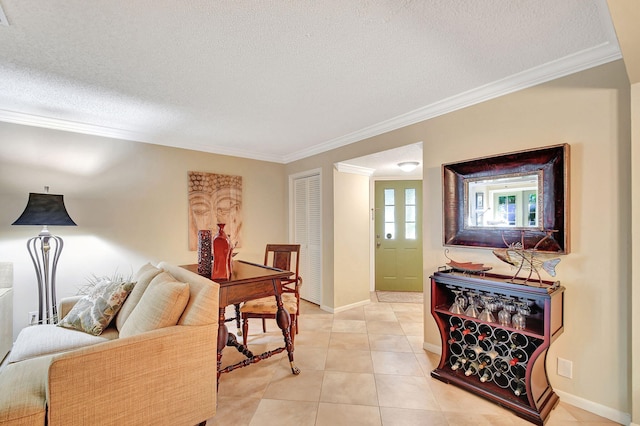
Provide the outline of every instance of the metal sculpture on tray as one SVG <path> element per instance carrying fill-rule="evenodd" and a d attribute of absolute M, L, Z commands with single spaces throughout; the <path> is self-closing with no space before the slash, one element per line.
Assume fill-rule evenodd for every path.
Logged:
<path fill-rule="evenodd" d="M 459 272 L 475 274 L 483 274 L 493 268 L 480 263 L 466 262 L 459 262 L 455 261 L 448 256 L 449 249 L 445 249 L 445 257 L 450 261 L 446 263 L 452 269 Z"/>
<path fill-rule="evenodd" d="M 555 268 L 561 259 L 559 258 L 548 258 L 550 257 L 536 250 L 542 242 L 551 237 L 553 230 L 547 230 L 545 236 L 539 240 L 533 248 L 525 249 L 524 240 L 525 231 L 523 229 L 521 241 L 508 244 L 504 237 L 503 238 L 506 248 L 493 250 L 493 254 L 500 260 L 518 268 L 511 280 L 515 280 L 522 271 L 529 271 L 528 277 L 524 278 L 524 283 L 528 282 L 534 273 L 536 274 L 541 285 L 542 285 L 542 279 L 538 270 L 542 269 L 554 278 L 556 274 Z"/>

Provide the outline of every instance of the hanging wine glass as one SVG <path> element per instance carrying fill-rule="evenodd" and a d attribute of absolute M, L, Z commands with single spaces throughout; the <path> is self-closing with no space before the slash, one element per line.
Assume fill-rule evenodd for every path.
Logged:
<path fill-rule="evenodd" d="M 512 298 L 508 296 L 504 296 L 502 302 L 502 310 L 498 314 L 498 322 L 503 326 L 511 326 L 511 314 L 516 311 L 516 307 Z"/>
<path fill-rule="evenodd" d="M 491 307 L 491 303 L 494 298 L 491 294 L 484 294 L 480 296 L 483 303 L 484 309 L 477 318 L 480 320 L 486 322 L 495 322 L 495 317 L 493 314 Z"/>
<path fill-rule="evenodd" d="M 531 312 L 530 308 L 526 300 L 524 300 L 516 303 L 517 308 L 517 312 L 513 315 L 512 322 L 515 329 L 521 330 L 525 329 L 526 325 L 526 318 Z"/>
<path fill-rule="evenodd" d="M 463 289 L 451 289 L 455 296 L 454 298 L 454 302 L 451 306 L 449 310 L 454 314 L 460 315 L 464 313 L 466 305 L 466 299 L 463 293 Z"/>
<path fill-rule="evenodd" d="M 473 292 L 470 291 L 468 295 L 468 306 L 466 310 L 465 311 L 465 315 L 470 316 L 468 317 L 478 318 L 480 312 L 478 308 L 477 303 L 476 296 L 477 298 L 477 293 Z"/>

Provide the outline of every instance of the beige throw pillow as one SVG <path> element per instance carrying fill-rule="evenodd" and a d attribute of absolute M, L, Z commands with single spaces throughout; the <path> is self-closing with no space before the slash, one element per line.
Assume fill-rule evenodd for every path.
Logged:
<path fill-rule="evenodd" d="M 122 338 L 170 326 L 176 325 L 184 309 L 188 302 L 190 293 L 188 284 L 172 280 L 158 280 L 154 279 L 149 285 L 138 303 L 125 322 L 120 331 L 120 337 Z M 160 275 L 165 275 L 171 277 L 168 273 L 164 273 Z"/>
<path fill-rule="evenodd" d="M 119 311 L 126 298 L 134 287 L 135 283 L 127 280 L 125 281 L 112 280 L 106 277 L 102 277 L 95 285 L 87 295 L 83 296 L 60 322 L 57 326 L 74 329 L 95 335 L 100 335 Z"/>
<path fill-rule="evenodd" d="M 122 306 L 115 320 L 116 328 L 120 331 L 126 320 L 137 304 L 150 283 L 163 271 L 149 263 L 147 263 L 140 268 L 134 275 L 133 279 L 136 283 L 136 285 L 127 299 Z"/>

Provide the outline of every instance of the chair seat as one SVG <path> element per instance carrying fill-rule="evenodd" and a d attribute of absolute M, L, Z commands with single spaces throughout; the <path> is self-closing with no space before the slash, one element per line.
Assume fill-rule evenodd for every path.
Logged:
<path fill-rule="evenodd" d="M 264 314 L 275 314 L 277 311 L 277 307 L 275 297 L 271 296 L 245 302 L 240 309 L 241 313 Z M 284 307 L 290 314 L 297 314 L 297 301 L 294 293 L 282 293 L 282 299 Z"/>

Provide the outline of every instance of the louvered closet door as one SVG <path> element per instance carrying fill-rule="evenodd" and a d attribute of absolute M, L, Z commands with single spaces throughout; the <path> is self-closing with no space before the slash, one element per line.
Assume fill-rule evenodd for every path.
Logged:
<path fill-rule="evenodd" d="M 301 298 L 316 304 L 321 305 L 321 232 L 320 175 L 316 174 L 294 179 L 293 189 L 294 219 L 294 242 L 301 245 L 301 253 L 300 274 L 303 279 L 303 284 L 301 288 Z"/>

